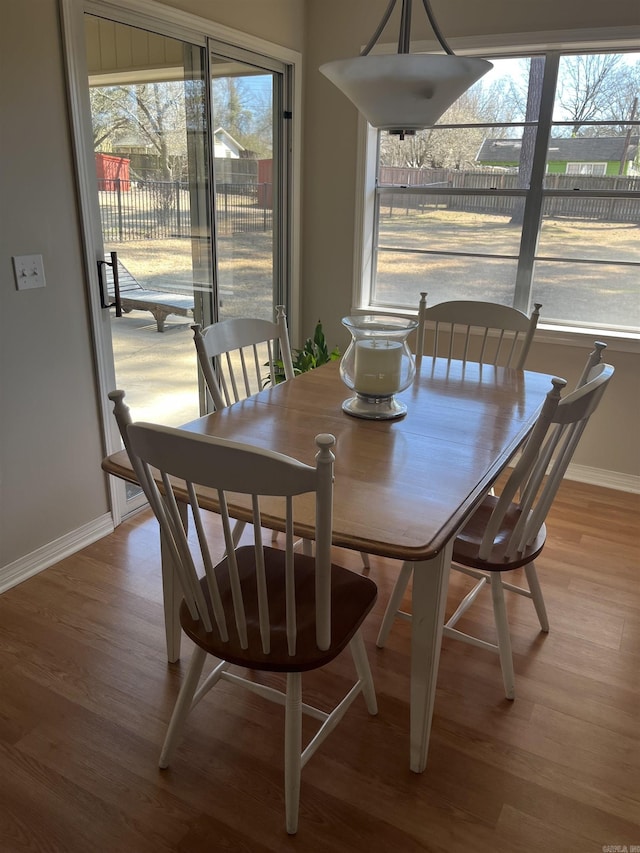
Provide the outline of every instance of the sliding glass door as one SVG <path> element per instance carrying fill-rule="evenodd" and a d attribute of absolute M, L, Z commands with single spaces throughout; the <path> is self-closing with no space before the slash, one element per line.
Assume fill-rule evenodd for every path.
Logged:
<path fill-rule="evenodd" d="M 205 325 L 213 320 L 214 274 L 209 156 L 206 53 L 203 47 L 86 14 L 85 21 L 90 102 L 98 196 L 105 263 L 100 266 L 104 301 L 109 305 L 116 386 L 123 389 L 134 418 L 176 425 L 197 417 L 200 411 L 195 353 L 190 326 L 194 321 Z M 121 303 L 115 306 L 117 287 Z"/>
<path fill-rule="evenodd" d="M 198 372 L 191 326 L 239 316 L 273 317 L 276 304 L 290 306 L 292 269 L 291 165 L 292 65 L 259 53 L 213 40 L 199 31 L 161 22 L 161 9 L 153 21 L 99 0 L 62 0 L 68 59 L 81 206 L 84 219 L 91 313 L 108 448 L 111 452 L 117 439 L 107 395 L 114 387 L 124 389 L 133 418 L 177 425 L 203 414 L 207 399 Z M 116 518 L 135 506 L 136 497 L 130 490 L 125 498 L 117 498 Z"/>
<path fill-rule="evenodd" d="M 290 113 L 286 108 L 286 69 L 283 64 L 220 44 L 212 45 L 211 62 L 214 159 L 216 250 L 219 319 L 249 315 L 273 320 L 273 305 L 287 302 L 288 284 L 285 259 L 288 255 L 286 219 L 286 183 L 288 151 L 287 137 Z"/>

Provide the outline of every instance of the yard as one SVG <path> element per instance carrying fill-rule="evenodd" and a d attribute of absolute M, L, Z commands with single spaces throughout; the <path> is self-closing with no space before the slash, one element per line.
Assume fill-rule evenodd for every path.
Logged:
<path fill-rule="evenodd" d="M 440 251 L 517 254 L 520 237 L 520 227 L 510 225 L 507 218 L 437 209 L 421 213 L 411 211 L 382 219 L 380 244 L 396 248 L 380 252 L 376 299 L 381 306 L 396 304 L 417 306 L 420 291 L 427 290 L 430 304 L 448 298 L 465 298 L 510 303 L 516 266 L 513 259 L 466 257 L 460 255 L 426 256 L 411 252 L 425 246 Z M 608 319 L 622 326 L 640 326 L 640 280 L 637 267 L 611 267 L 607 263 L 591 264 L 571 262 L 576 256 L 601 261 L 617 260 L 638 261 L 639 225 L 558 219 L 546 220 L 538 251 L 549 257 L 567 259 L 538 262 L 533 298 L 542 304 L 542 321 L 566 317 L 566 306 L 571 306 L 571 320 L 597 323 L 605 308 Z M 196 360 L 189 319 L 170 315 L 164 334 L 158 334 L 150 313 L 135 311 L 112 322 L 117 384 L 126 390 L 136 417 L 179 424 L 199 415 Z M 239 316 L 272 317 L 271 232 L 247 232 L 220 237 L 220 318 Z M 190 292 L 193 286 L 191 240 L 181 238 L 125 242 L 114 247 L 128 270 L 147 288 Z"/>
<path fill-rule="evenodd" d="M 149 312 L 133 311 L 120 318 L 113 317 L 111 322 L 117 386 L 125 390 L 135 418 L 178 425 L 199 416 L 196 355 L 191 328 L 192 319 L 171 315 L 166 319 L 165 332 L 157 333 L 155 320 Z M 219 263 L 220 285 L 220 318 L 254 316 L 272 319 L 271 233 L 251 232 L 220 237 L 221 257 Z M 189 292 L 193 291 L 192 256 L 192 242 L 187 239 L 169 239 L 132 241 L 106 247 L 106 251 L 116 249 L 123 264 L 145 288 Z"/>
<path fill-rule="evenodd" d="M 521 236 L 520 226 L 510 224 L 509 217 L 453 211 L 440 208 L 422 212 L 410 211 L 390 217 L 381 216 L 376 301 L 382 305 L 405 304 L 415 306 L 420 290 L 427 290 L 430 303 L 459 298 L 495 301 L 510 304 L 516 275 L 516 260 L 509 256 L 517 255 Z M 638 267 L 610 266 L 611 261 L 640 262 L 640 224 L 618 223 L 563 218 L 545 219 L 538 247 L 538 255 L 550 260 L 537 260 L 532 301 L 542 303 L 541 320 L 567 320 L 601 326 L 605 316 L 608 324 L 640 328 L 640 278 Z M 438 252 L 473 252 L 477 256 L 451 255 L 423 255 L 415 252 L 424 248 Z M 490 254 L 503 255 L 499 258 L 477 257 Z"/>

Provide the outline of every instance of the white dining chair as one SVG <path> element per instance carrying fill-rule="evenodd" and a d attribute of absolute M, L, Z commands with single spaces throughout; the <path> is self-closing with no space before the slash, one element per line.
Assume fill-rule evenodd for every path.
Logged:
<path fill-rule="evenodd" d="M 143 491 L 148 501 L 149 499 L 149 488 L 145 477 L 145 473 L 139 461 L 135 456 L 131 448 L 127 431 L 127 427 L 132 423 L 132 419 L 129 407 L 125 402 L 125 390 L 117 389 L 108 393 L 108 398 L 113 404 L 113 412 L 124 447 L 131 462 L 139 484 Z"/>
<path fill-rule="evenodd" d="M 444 625 L 444 635 L 499 654 L 506 697 L 515 698 L 515 681 L 511 644 L 504 594 L 504 589 L 532 599 L 542 631 L 548 633 L 549 623 L 534 561 L 542 552 L 546 539 L 545 519 L 587 423 L 598 405 L 614 372 L 613 366 L 599 362 L 602 347 L 597 347 L 590 357 L 591 367 L 581 378 L 576 389 L 561 400 L 560 391 L 567 385 L 564 379 L 554 379 L 540 415 L 500 495 L 489 494 L 472 515 L 454 541 L 451 568 L 472 577 L 476 582 Z M 492 643 L 458 630 L 455 626 L 487 584 L 491 590 L 497 642 Z M 395 618 L 411 619 L 410 614 L 402 610 L 402 600 L 412 574 L 412 563 L 404 563 L 386 609 L 377 638 L 377 647 L 384 647 Z M 502 581 L 503 573 L 524 567 L 528 589 Z"/>
<path fill-rule="evenodd" d="M 431 307 L 427 306 L 427 292 L 421 292 L 418 310 L 418 323 L 415 360 L 416 368 L 420 367 L 424 353 L 426 339 L 428 355 L 471 362 L 524 369 L 540 316 L 541 303 L 536 303 L 530 316 L 512 307 L 485 301 L 455 300 L 439 303 Z"/>
<path fill-rule="evenodd" d="M 427 292 L 421 292 L 418 310 L 418 322 L 415 357 L 416 367 L 420 367 L 426 348 L 429 355 L 488 364 L 497 364 L 509 367 L 524 368 L 540 315 L 541 303 L 536 303 L 530 316 L 512 307 L 490 302 L 461 300 L 448 301 L 427 307 Z"/>
<path fill-rule="evenodd" d="M 216 410 L 237 402 L 279 381 L 291 380 L 295 376 L 288 333 L 286 314 L 283 306 L 277 306 L 276 323 L 254 318 L 235 318 L 221 321 L 204 328 L 195 323 L 192 327 L 199 365 Z M 363 565 L 367 571 L 370 567 L 369 554 L 361 553 Z M 240 521 L 235 528 L 235 536 L 240 537 L 245 525 Z M 312 545 L 303 539 L 303 547 L 309 554 Z M 277 540 L 277 532 L 273 531 L 272 541 Z"/>
<path fill-rule="evenodd" d="M 133 467 L 138 482 L 149 502 L 149 485 L 147 481 L 139 459 L 137 459 L 128 439 L 127 428 L 132 422 L 131 412 L 125 401 L 125 392 L 121 388 L 108 393 L 108 398 L 114 403 L 113 412 L 125 449 Z M 235 519 L 232 530 L 232 535 L 234 542 L 238 543 L 246 526 L 246 522 Z M 273 531 L 273 540 L 277 539 L 277 532 Z M 171 606 L 165 600 L 165 609 Z M 168 590 L 166 595 L 171 596 Z"/>
<path fill-rule="evenodd" d="M 325 433 L 316 436 L 316 465 L 307 465 L 285 455 L 218 438 L 151 424 L 135 423 L 126 428 L 134 456 L 141 461 L 150 491 L 151 503 L 172 556 L 184 595 L 180 611 L 181 628 L 195 646 L 167 731 L 159 762 L 161 769 L 170 766 L 189 715 L 213 686 L 224 680 L 285 706 L 284 760 L 286 828 L 289 834 L 297 832 L 301 770 L 361 692 L 370 715 L 377 714 L 376 696 L 360 626 L 376 601 L 377 586 L 368 578 L 331 563 L 334 437 Z M 328 712 L 302 702 L 302 673 L 325 666 L 349 646 L 357 677 L 334 709 Z M 295 496 L 315 494 L 315 557 L 294 552 Z M 214 566 L 198 496 L 204 488 L 215 495 L 222 518 L 227 556 Z M 264 545 L 261 535 L 261 515 L 275 499 L 286 502 L 286 541 L 282 549 Z M 254 544 L 235 548 L 228 506 L 241 495 L 253 525 Z M 284 674 L 285 683 L 283 691 L 245 677 L 244 669 Z M 302 712 L 321 723 L 315 734 L 302 749 Z M 187 537 L 178 504 L 187 499 L 197 536 Z M 161 473 L 162 492 L 157 488 L 149 466 Z M 201 679 L 206 658 L 214 658 L 212 671 Z M 196 728 L 188 736 L 192 742 L 197 736 Z M 195 566 L 203 566 L 200 576 Z"/>
<path fill-rule="evenodd" d="M 602 358 L 604 351 L 607 347 L 607 343 L 600 341 L 594 341 L 594 348 L 587 358 L 584 368 L 576 385 L 576 389 L 582 387 L 592 374 L 594 368 L 602 362 Z"/>
<path fill-rule="evenodd" d="M 198 324 L 192 325 L 198 362 L 216 411 L 243 399 L 280 380 L 294 379 L 294 373 L 285 311 L 283 306 L 276 306 L 276 322 L 255 318 L 232 318 L 214 323 L 204 328 Z"/>
<path fill-rule="evenodd" d="M 192 325 L 198 362 L 207 390 L 216 411 L 249 396 L 278 381 L 292 379 L 294 375 L 285 309 L 281 304 L 276 309 L 276 322 L 256 318 L 232 318 L 214 323 L 204 328 L 199 324 Z M 240 521 L 234 525 L 234 541 L 238 542 L 245 528 L 245 523 Z M 278 532 L 272 531 L 272 541 L 276 541 Z"/>

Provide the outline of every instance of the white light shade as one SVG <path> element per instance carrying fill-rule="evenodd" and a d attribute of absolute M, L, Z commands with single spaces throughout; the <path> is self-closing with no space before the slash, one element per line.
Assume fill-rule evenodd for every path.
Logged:
<path fill-rule="evenodd" d="M 384 130 L 410 132 L 432 126 L 462 93 L 494 66 L 488 60 L 445 54 L 408 54 L 369 55 L 326 63 L 318 69 L 350 99 L 373 127 Z"/>

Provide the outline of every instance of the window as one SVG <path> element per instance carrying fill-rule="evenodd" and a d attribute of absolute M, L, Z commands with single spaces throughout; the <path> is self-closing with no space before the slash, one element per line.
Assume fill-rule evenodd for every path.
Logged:
<path fill-rule="evenodd" d="M 566 174 L 591 175 L 601 176 L 606 174 L 606 163 L 590 163 L 568 162 L 566 166 Z"/>
<path fill-rule="evenodd" d="M 448 299 L 491 300 L 529 311 L 533 301 L 543 303 L 542 322 L 633 332 L 640 331 L 640 165 L 638 150 L 640 130 L 640 53 L 562 53 L 555 51 L 533 56 L 492 60 L 495 67 L 448 110 L 435 127 L 402 140 L 385 132 L 377 133 L 376 181 L 365 216 L 365 244 L 370 246 L 370 258 L 365 257 L 361 308 L 399 310 L 416 307 L 420 291 L 427 290 L 429 305 Z"/>

